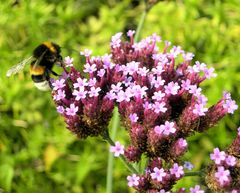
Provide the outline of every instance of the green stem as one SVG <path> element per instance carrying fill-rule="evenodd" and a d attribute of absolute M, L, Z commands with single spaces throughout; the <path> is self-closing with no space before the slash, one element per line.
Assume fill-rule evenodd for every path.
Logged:
<path fill-rule="evenodd" d="M 138 25 L 135 36 L 134 37 L 134 42 L 138 42 L 139 38 L 140 32 L 143 26 L 147 13 L 147 9 L 144 9 L 144 11 L 141 16 L 141 18 Z"/>
<path fill-rule="evenodd" d="M 202 176 L 203 174 L 203 172 L 201 171 L 198 171 L 194 172 L 187 172 L 183 175 L 186 176 Z"/>
<path fill-rule="evenodd" d="M 112 193 L 113 176 L 112 173 L 113 175 L 113 164 L 114 166 L 113 154 L 110 152 L 109 151 L 108 158 L 107 175 L 107 182 L 106 186 L 107 190 L 106 192 L 108 193 Z M 112 133 L 112 139 L 114 140 L 116 135 L 118 124 L 119 126 L 119 116 L 117 110 L 117 108 L 115 108 L 114 111 L 112 125 L 112 129 L 111 127 Z M 109 133 L 108 136 L 110 139 Z"/>

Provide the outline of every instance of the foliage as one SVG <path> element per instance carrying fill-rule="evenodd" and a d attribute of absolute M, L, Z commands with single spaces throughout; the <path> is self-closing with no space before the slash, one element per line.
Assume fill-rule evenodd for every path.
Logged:
<path fill-rule="evenodd" d="M 101 54 L 109 50 L 109 41 L 112 35 L 118 32 L 136 27 L 143 9 L 143 2 L 126 0 L 122 1 L 102 0 L 87 1 L 81 0 L 76 1 L 72 0 L 65 1 L 47 0 L 39 1 L 23 0 L 14 5 L 9 1 L 0 4 L 0 50 L 1 56 L 0 83 L 0 191 L 9 192 L 71 192 L 75 193 L 88 192 L 105 192 L 105 177 L 106 173 L 108 148 L 102 140 L 95 138 L 79 141 L 66 130 L 62 119 L 58 116 L 52 103 L 50 94 L 46 92 L 41 92 L 35 89 L 27 72 L 25 71 L 9 79 L 5 77 L 6 70 L 12 65 L 29 56 L 34 48 L 42 41 L 51 40 L 63 46 L 63 56 L 73 55 L 76 65 L 82 61 L 77 52 L 87 47 L 92 49 L 95 55 Z M 154 33 L 161 35 L 163 40 L 169 40 L 175 45 L 181 45 L 184 49 L 196 54 L 195 59 L 205 62 L 210 66 L 215 66 L 218 77 L 204 84 L 204 91 L 209 99 L 209 104 L 216 102 L 221 96 L 222 90 L 226 89 L 231 92 L 234 99 L 239 103 L 240 89 L 240 62 L 238 58 L 240 50 L 240 29 L 239 25 L 240 11 L 238 0 L 220 1 L 186 0 L 184 1 L 162 1 L 153 7 L 147 16 L 141 36 L 145 37 Z M 190 138 L 190 150 L 186 157 L 191 160 L 197 169 L 209 162 L 207 155 L 215 146 L 224 147 L 228 145 L 233 138 L 233 132 L 239 124 L 239 109 L 234 116 L 229 116 L 217 126 L 204 135 L 197 135 Z M 128 174 L 120 161 L 116 160 L 114 174 L 114 192 L 127 192 L 125 179 Z M 178 187 L 195 185 L 198 178 L 184 180 Z M 119 128 L 117 139 L 124 141 L 124 135 Z"/>

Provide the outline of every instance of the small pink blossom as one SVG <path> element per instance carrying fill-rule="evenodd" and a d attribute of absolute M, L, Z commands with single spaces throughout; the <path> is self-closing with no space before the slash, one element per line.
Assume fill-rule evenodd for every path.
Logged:
<path fill-rule="evenodd" d="M 116 48 L 120 47 L 121 41 L 122 32 L 120 32 L 118 33 L 113 36 L 112 36 L 111 40 L 111 44 L 110 44 L 112 48 Z"/>
<path fill-rule="evenodd" d="M 163 112 L 163 113 L 167 111 L 167 107 L 166 109 L 165 104 L 166 106 L 165 102 L 160 102 L 162 103 L 156 102 L 152 105 L 152 107 L 155 113 L 158 113 Z"/>
<path fill-rule="evenodd" d="M 181 81 L 182 84 L 181 85 L 182 89 L 187 90 L 189 90 L 191 85 L 191 81 L 188 79 L 184 80 Z"/>
<path fill-rule="evenodd" d="M 228 183 L 229 183 L 231 179 L 230 176 L 230 171 L 228 170 L 224 170 L 226 169 L 222 166 L 220 166 L 215 174 L 215 176 L 220 185 L 223 186 Z"/>
<path fill-rule="evenodd" d="M 80 55 L 84 55 L 85 57 L 89 57 L 92 53 L 92 51 L 88 49 L 84 49 L 86 50 L 80 52 Z"/>
<path fill-rule="evenodd" d="M 190 193 L 204 193 L 204 191 L 200 189 L 200 187 L 201 186 L 197 185 L 193 188 L 190 188 Z"/>
<path fill-rule="evenodd" d="M 66 96 L 65 91 L 63 90 L 57 90 L 57 93 L 54 95 L 54 99 L 57 101 L 59 101 L 65 98 Z"/>
<path fill-rule="evenodd" d="M 116 157 L 120 157 L 119 156 L 124 154 L 124 146 L 119 143 L 121 142 L 117 141 L 115 142 L 115 146 L 110 146 L 110 152 L 114 153 L 115 158 Z"/>
<path fill-rule="evenodd" d="M 183 166 L 180 166 L 176 163 L 175 162 L 173 166 L 170 170 L 170 172 L 172 175 L 176 175 L 174 176 L 179 179 L 180 177 L 184 175 L 184 173 Z"/>
<path fill-rule="evenodd" d="M 65 110 L 63 106 L 57 106 L 57 112 L 60 112 L 58 113 L 62 114 L 66 111 Z"/>
<path fill-rule="evenodd" d="M 227 110 L 227 112 L 233 114 L 235 110 L 239 109 L 238 108 L 238 106 L 234 100 L 228 99 L 230 100 L 226 100 L 225 103 L 224 105 L 223 103 L 223 108 Z"/>
<path fill-rule="evenodd" d="M 135 30 L 130 30 L 127 32 L 127 36 L 131 37 L 132 36 L 135 34 Z"/>
<path fill-rule="evenodd" d="M 104 76 L 106 72 L 106 70 L 104 69 L 100 69 L 97 73 L 97 74 L 100 78 L 104 77 Z"/>
<path fill-rule="evenodd" d="M 69 56 L 68 56 L 64 58 L 64 62 L 67 68 L 68 67 L 72 67 L 73 65 L 73 63 L 74 59 Z"/>
<path fill-rule="evenodd" d="M 127 62 L 124 72 L 124 74 L 126 75 L 130 74 L 128 75 L 132 75 L 138 71 L 139 65 L 141 63 L 133 61 L 128 63 Z"/>
<path fill-rule="evenodd" d="M 77 110 L 78 112 L 78 108 L 79 107 L 75 106 L 75 104 L 70 104 L 70 105 L 69 109 L 67 106 L 66 110 L 66 114 L 70 116 L 72 116 L 76 115 Z"/>
<path fill-rule="evenodd" d="M 87 98 L 86 97 L 87 91 L 85 91 L 84 87 L 80 87 L 79 90 L 75 90 L 73 91 L 73 95 L 74 95 L 76 100 L 79 101 L 81 99 Z"/>
<path fill-rule="evenodd" d="M 160 126 L 160 127 L 163 126 L 163 134 L 167 136 L 171 134 L 173 134 L 177 131 L 176 130 L 174 122 L 172 122 L 166 121 L 165 124 Z"/>
<path fill-rule="evenodd" d="M 101 91 L 101 88 L 100 87 L 94 88 L 96 87 L 91 87 L 89 92 L 88 90 L 89 97 L 97 97 L 98 96 L 100 91 Z"/>
<path fill-rule="evenodd" d="M 90 74 L 96 71 L 97 70 L 96 65 L 96 64 L 89 65 L 91 64 L 87 63 L 84 65 L 84 70 L 82 70 L 86 73 L 90 73 Z"/>
<path fill-rule="evenodd" d="M 135 174 L 131 175 L 133 176 L 127 176 L 128 184 L 129 188 L 130 187 L 138 186 L 139 184 L 140 177 Z"/>
<path fill-rule="evenodd" d="M 63 88 L 64 86 L 65 88 L 65 80 L 63 79 L 59 79 L 61 80 L 56 80 L 56 81 L 52 83 L 53 89 L 54 90 L 58 90 Z"/>
<path fill-rule="evenodd" d="M 186 60 L 184 61 L 191 61 L 193 59 L 194 55 L 194 54 L 189 52 L 185 54 L 185 53 L 182 54 L 184 59 Z"/>
<path fill-rule="evenodd" d="M 211 68 L 207 69 L 209 68 L 206 68 L 202 71 L 204 71 L 204 74 L 207 79 L 211 79 L 212 77 L 216 77 L 217 75 L 218 74 L 214 73 L 214 69 L 215 70 L 212 66 Z"/>
<path fill-rule="evenodd" d="M 83 78 L 85 79 L 79 78 L 77 78 L 77 82 L 73 84 L 74 88 L 77 89 L 75 88 L 80 88 L 88 85 L 87 80 L 88 79 Z"/>
<path fill-rule="evenodd" d="M 205 105 L 201 104 L 195 104 L 194 106 L 193 113 L 199 116 L 204 116 L 205 114 L 208 110 L 209 109 L 203 106 Z"/>
<path fill-rule="evenodd" d="M 226 155 L 224 151 L 220 151 L 219 148 L 215 148 L 213 153 L 211 154 L 210 155 L 211 160 L 213 160 L 217 165 L 222 164 L 220 163 L 226 159 Z"/>
<path fill-rule="evenodd" d="M 228 155 L 225 160 L 226 164 L 229 166 L 235 166 L 237 162 L 237 160 L 234 156 L 230 155 Z"/>
<path fill-rule="evenodd" d="M 166 175 L 166 173 L 163 168 L 160 169 L 156 167 L 154 167 L 153 171 L 155 171 L 151 173 L 151 178 L 154 180 L 155 179 L 160 182 L 164 180 L 163 179 Z"/>
<path fill-rule="evenodd" d="M 189 94 L 190 93 L 197 97 L 200 95 L 201 95 L 201 93 L 202 89 L 198 87 L 196 86 L 198 85 L 191 85 L 189 90 Z"/>
<path fill-rule="evenodd" d="M 170 193 L 170 191 L 166 191 L 163 189 L 162 189 L 156 193 Z"/>
<path fill-rule="evenodd" d="M 152 99 L 157 101 L 161 101 L 165 95 L 166 94 L 161 91 L 158 91 L 153 93 L 155 94 L 152 96 Z"/>
<path fill-rule="evenodd" d="M 176 95 L 177 94 L 180 87 L 178 84 L 179 83 L 174 82 L 176 83 L 172 82 L 169 82 L 171 83 L 168 83 L 168 85 L 164 86 L 165 90 L 165 93 L 168 94 Z"/>
<path fill-rule="evenodd" d="M 129 117 L 132 123 L 136 123 L 139 117 L 138 117 L 136 113 L 132 113 L 134 114 L 130 114 Z"/>

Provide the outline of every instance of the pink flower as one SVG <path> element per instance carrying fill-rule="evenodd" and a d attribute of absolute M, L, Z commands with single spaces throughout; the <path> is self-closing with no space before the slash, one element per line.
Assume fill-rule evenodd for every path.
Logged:
<path fill-rule="evenodd" d="M 56 81 L 52 83 L 53 89 L 54 90 L 58 90 L 63 88 L 64 86 L 65 88 L 65 80 L 63 79 L 59 79 L 61 80 L 56 80 Z"/>
<path fill-rule="evenodd" d="M 135 34 L 135 30 L 130 30 L 127 32 L 127 36 L 131 37 L 132 36 Z"/>
<path fill-rule="evenodd" d="M 191 85 L 191 81 L 188 79 L 184 80 L 181 81 L 182 84 L 181 85 L 182 89 L 187 90 L 189 90 Z"/>
<path fill-rule="evenodd" d="M 207 69 L 209 68 L 206 68 L 203 70 L 205 74 L 205 77 L 208 79 L 212 79 L 210 78 L 215 77 L 218 75 L 215 73 L 214 72 L 215 69 L 211 67 L 212 68 Z"/>
<path fill-rule="evenodd" d="M 204 191 L 200 189 L 200 187 L 201 186 L 197 185 L 193 188 L 190 188 L 190 193 L 204 193 Z"/>
<path fill-rule="evenodd" d="M 96 71 L 97 70 L 96 65 L 96 64 L 89 65 L 91 64 L 87 63 L 84 65 L 84 70 L 82 70 L 86 73 L 90 73 L 90 74 Z"/>
<path fill-rule="evenodd" d="M 73 66 L 72 62 L 73 64 L 74 59 L 69 56 L 68 56 L 64 58 L 64 62 L 67 68 L 68 67 L 72 67 Z"/>
<path fill-rule="evenodd" d="M 159 135 L 161 135 L 163 133 L 165 126 L 163 125 L 159 125 L 161 126 L 155 126 L 154 128 L 154 132 Z"/>
<path fill-rule="evenodd" d="M 171 193 L 168 191 L 164 191 L 166 190 L 162 189 L 156 193 Z"/>
<path fill-rule="evenodd" d="M 116 48 L 120 47 L 121 40 L 122 32 L 120 32 L 118 33 L 113 36 L 112 36 L 111 40 L 111 44 L 110 44 L 112 48 Z"/>
<path fill-rule="evenodd" d="M 170 172 L 173 176 L 174 174 L 176 178 L 179 178 L 184 175 L 183 167 L 178 165 L 177 163 L 174 163 L 173 167 L 170 169 Z"/>
<path fill-rule="evenodd" d="M 163 112 L 163 113 L 167 111 L 167 107 L 166 109 L 165 104 L 166 106 L 165 102 L 160 102 L 162 103 L 156 102 L 152 105 L 152 107 L 155 113 Z"/>
<path fill-rule="evenodd" d="M 211 154 L 210 155 L 211 160 L 212 160 L 218 165 L 223 161 L 225 160 L 226 156 L 225 152 L 224 151 L 220 151 L 219 148 L 215 148 L 213 153 Z"/>
<path fill-rule="evenodd" d="M 172 82 L 168 83 L 168 85 L 164 86 L 165 89 L 165 93 L 168 94 L 176 95 L 177 94 L 180 87 L 178 84 L 178 83 L 175 82 L 175 84 L 172 80 Z"/>
<path fill-rule="evenodd" d="M 172 122 L 166 121 L 165 124 L 160 126 L 160 127 L 163 126 L 163 134 L 167 136 L 171 134 L 172 133 L 173 135 L 176 131 L 175 125 L 174 122 Z"/>
<path fill-rule="evenodd" d="M 158 101 L 162 100 L 165 95 L 166 94 L 161 91 L 156 91 L 158 92 L 154 92 L 154 96 L 152 96 L 152 99 Z"/>
<path fill-rule="evenodd" d="M 98 96 L 100 91 L 101 91 L 101 88 L 100 87 L 94 88 L 96 87 L 91 87 L 89 92 L 88 90 L 89 97 L 97 97 Z"/>
<path fill-rule="evenodd" d="M 92 53 L 92 51 L 88 49 L 84 49 L 86 50 L 80 52 L 80 55 L 84 55 L 85 57 L 89 57 Z"/>
<path fill-rule="evenodd" d="M 234 156 L 228 155 L 225 160 L 226 164 L 229 166 L 235 166 L 237 162 L 237 160 Z"/>
<path fill-rule="evenodd" d="M 70 104 L 70 108 L 66 108 L 66 114 L 70 116 L 72 116 L 76 115 L 77 110 L 78 112 L 78 108 L 79 107 L 75 106 L 75 104 Z"/>
<path fill-rule="evenodd" d="M 194 54 L 189 52 L 185 54 L 185 53 L 182 54 L 184 59 L 186 60 L 184 61 L 191 61 L 193 59 L 194 55 Z"/>
<path fill-rule="evenodd" d="M 130 114 L 129 117 L 132 123 L 136 123 L 138 119 L 138 117 L 136 113 L 132 113 L 134 114 Z"/>
<path fill-rule="evenodd" d="M 57 90 L 57 92 L 54 96 L 54 98 L 56 101 L 60 101 L 60 100 L 65 98 L 66 97 L 65 92 L 64 90 Z"/>
<path fill-rule="evenodd" d="M 133 176 L 127 176 L 128 184 L 129 187 L 138 186 L 139 184 L 140 177 L 135 174 L 131 175 Z"/>
<path fill-rule="evenodd" d="M 125 69 L 123 73 L 126 75 L 128 75 L 126 74 L 132 75 L 138 71 L 139 66 L 139 62 L 132 61 L 132 62 L 127 63 Z"/>
<path fill-rule="evenodd" d="M 205 114 L 205 112 L 209 111 L 207 110 L 209 109 L 203 106 L 205 105 L 201 104 L 195 104 L 193 111 L 193 113 L 199 116 L 204 116 Z"/>
<path fill-rule="evenodd" d="M 58 113 L 63 114 L 65 110 L 63 106 L 57 106 L 57 112 L 60 112 Z"/>
<path fill-rule="evenodd" d="M 115 158 L 116 157 L 120 157 L 119 156 L 124 154 L 124 146 L 119 143 L 121 142 L 117 141 L 115 142 L 115 146 L 110 146 L 110 152 L 114 153 Z"/>
<path fill-rule="evenodd" d="M 78 88 L 80 88 L 88 85 L 87 80 L 88 79 L 83 78 L 85 79 L 79 78 L 77 78 L 77 83 L 74 83 L 73 85 L 75 89 Z"/>
<path fill-rule="evenodd" d="M 189 93 L 190 93 L 197 97 L 200 95 L 201 95 L 201 91 L 203 90 L 195 85 L 191 85 L 190 88 Z"/>
<path fill-rule="evenodd" d="M 223 186 L 228 183 L 229 183 L 231 179 L 230 176 L 230 171 L 228 170 L 224 170 L 226 169 L 222 166 L 220 166 L 219 168 L 218 166 L 218 170 L 215 174 L 215 178 L 216 177 L 218 182 L 219 182 L 221 186 Z"/>
<path fill-rule="evenodd" d="M 150 174 L 152 179 L 154 180 L 155 179 L 160 182 L 164 180 L 163 179 L 166 175 L 166 173 L 163 168 L 159 169 L 156 167 L 154 167 L 153 171 L 155 171 Z"/>
<path fill-rule="evenodd" d="M 80 89 L 79 90 L 75 90 L 73 91 L 73 95 L 74 95 L 76 100 L 79 101 L 81 99 L 87 98 L 86 97 L 87 91 L 84 90 L 84 87 L 80 87 Z"/>
<path fill-rule="evenodd" d="M 227 110 L 227 112 L 233 114 L 235 110 L 239 109 L 238 108 L 238 106 L 234 100 L 228 99 L 230 100 L 226 100 L 225 103 L 224 105 L 223 103 L 223 108 Z"/>
<path fill-rule="evenodd" d="M 106 72 L 106 70 L 104 69 L 100 69 L 97 73 L 98 76 L 102 78 L 102 76 L 103 78 Z"/>

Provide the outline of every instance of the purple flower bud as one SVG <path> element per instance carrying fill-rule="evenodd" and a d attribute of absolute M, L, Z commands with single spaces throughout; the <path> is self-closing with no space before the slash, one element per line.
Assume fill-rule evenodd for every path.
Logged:
<path fill-rule="evenodd" d="M 125 157 L 129 160 L 127 161 L 134 162 L 138 162 L 140 160 L 141 156 L 141 151 L 137 148 L 133 146 L 129 146 L 127 149 L 126 148 L 124 153 Z"/>

